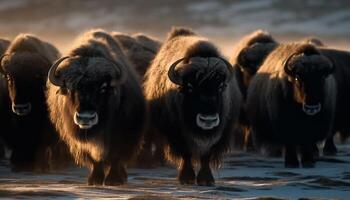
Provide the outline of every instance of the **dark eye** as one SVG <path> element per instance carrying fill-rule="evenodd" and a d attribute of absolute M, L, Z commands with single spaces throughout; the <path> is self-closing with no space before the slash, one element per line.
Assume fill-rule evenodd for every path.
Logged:
<path fill-rule="evenodd" d="M 193 88 L 192 84 L 188 83 L 187 84 L 187 91 L 191 93 L 192 91 L 193 93 Z"/>
<path fill-rule="evenodd" d="M 295 76 L 295 81 L 299 81 L 300 80 L 299 76 Z"/>
<path fill-rule="evenodd" d="M 106 93 L 107 92 L 108 84 L 107 83 L 103 83 L 100 88 L 100 91 L 101 95 L 102 93 Z"/>
<path fill-rule="evenodd" d="M 11 81 L 11 76 L 8 74 L 6 74 L 5 77 L 7 81 Z"/>
<path fill-rule="evenodd" d="M 218 88 L 218 91 L 221 92 L 226 88 L 227 84 L 225 83 L 221 83 Z"/>

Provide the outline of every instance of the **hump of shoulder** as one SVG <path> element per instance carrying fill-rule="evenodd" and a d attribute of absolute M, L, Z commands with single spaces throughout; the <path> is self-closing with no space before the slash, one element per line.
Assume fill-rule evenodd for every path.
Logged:
<path fill-rule="evenodd" d="M 260 29 L 253 32 L 246 37 L 247 43 L 248 46 L 257 43 L 274 43 L 276 42 L 273 38 L 270 33 L 264 30 L 263 30 Z"/>
<path fill-rule="evenodd" d="M 173 39 L 173 38 L 181 36 L 192 36 L 196 35 L 191 29 L 183 27 L 172 27 L 172 28 L 168 35 L 167 40 Z"/>
<path fill-rule="evenodd" d="M 22 34 L 24 33 L 17 35 L 14 40 L 13 40 L 9 46 L 7 51 L 8 53 L 17 52 L 24 52 L 28 51 L 32 52 L 36 52 L 40 49 L 44 48 L 44 45 L 42 41 L 36 36 L 32 34 Z"/>
<path fill-rule="evenodd" d="M 185 56 L 185 57 L 189 58 L 194 57 L 219 57 L 221 56 L 218 50 L 215 45 L 210 42 L 209 41 L 200 39 L 187 48 L 187 50 Z"/>

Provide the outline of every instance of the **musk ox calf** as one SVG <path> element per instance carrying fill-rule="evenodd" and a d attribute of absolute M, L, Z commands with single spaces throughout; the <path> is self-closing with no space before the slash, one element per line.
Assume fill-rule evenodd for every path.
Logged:
<path fill-rule="evenodd" d="M 90 169 L 88 180 L 88 185 L 118 185 L 127 181 L 126 163 L 137 150 L 142 134 L 146 106 L 141 87 L 137 75 L 113 37 L 102 30 L 92 30 L 80 36 L 74 48 L 69 51 L 68 55 L 56 61 L 50 70 L 49 74 L 47 100 L 51 120 L 55 125 L 60 136 L 68 145 L 77 163 Z"/>
<path fill-rule="evenodd" d="M 121 45 L 123 51 L 129 60 L 134 66 L 139 75 L 142 82 L 144 81 L 144 76 L 151 63 L 155 57 L 161 46 L 161 42 L 149 36 L 140 33 L 132 35 L 128 35 L 123 33 L 117 32 L 112 32 L 112 35 L 117 42 Z M 161 165 L 165 163 L 164 152 L 163 154 L 164 142 L 160 137 L 157 137 L 154 133 L 148 132 L 144 137 L 143 145 L 140 152 L 137 157 L 135 165 L 136 167 L 147 168 L 152 168 L 160 164 Z"/>
<path fill-rule="evenodd" d="M 252 128 L 253 135 L 257 142 L 261 144 L 274 145 L 281 145 L 285 147 L 285 167 L 298 167 L 299 165 L 297 150 L 301 152 L 301 162 L 303 167 L 313 167 L 315 162 L 314 157 L 314 150 L 317 142 L 326 138 L 330 133 L 332 128 L 336 102 L 336 83 L 333 74 L 335 68 L 331 60 L 324 55 L 312 45 L 296 43 L 297 44 L 286 44 L 280 45 L 269 55 L 252 80 L 248 90 L 247 101 L 247 112 Z"/>
<path fill-rule="evenodd" d="M 0 58 L 0 72 L 2 76 L 0 79 L 0 111 L 2 126 L 2 130 L 0 134 L 4 141 L 12 150 L 11 162 L 13 171 L 32 170 L 48 170 L 51 155 L 56 155 L 53 151 L 52 145 L 58 144 L 58 138 L 48 118 L 45 96 L 47 74 L 51 65 L 59 57 L 59 53 L 54 46 L 30 34 L 19 34 L 11 43 L 4 54 Z"/>
<path fill-rule="evenodd" d="M 167 38 L 146 74 L 146 79 L 144 85 L 145 94 L 149 103 L 151 119 L 151 126 L 150 130 L 166 138 L 168 159 L 180 165 L 178 177 L 181 184 L 193 184 L 196 180 L 198 185 L 211 185 L 215 183 L 211 171 L 210 164 L 218 164 L 222 155 L 229 149 L 232 130 L 238 118 L 241 96 L 235 78 L 232 73 L 232 67 L 221 55 L 215 46 L 206 39 L 199 36 L 190 30 L 182 28 L 174 28 Z M 200 169 L 196 177 L 192 161 L 200 163 Z"/>
<path fill-rule="evenodd" d="M 257 30 L 242 38 L 234 48 L 230 61 L 234 69 L 234 74 L 236 77 L 238 85 L 243 96 L 239 121 L 239 125 L 235 131 L 234 143 L 235 147 L 243 148 L 249 151 L 253 151 L 254 149 L 251 138 L 249 128 L 248 120 L 246 119 L 245 106 L 246 95 L 249 84 L 252 78 L 263 62 L 266 57 L 271 51 L 279 45 L 272 37 L 268 32 L 261 30 Z"/>

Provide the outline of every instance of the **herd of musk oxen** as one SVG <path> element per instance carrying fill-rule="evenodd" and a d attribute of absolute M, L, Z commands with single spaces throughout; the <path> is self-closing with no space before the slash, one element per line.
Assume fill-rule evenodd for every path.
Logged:
<path fill-rule="evenodd" d="M 163 43 L 144 34 L 129 35 L 118 32 L 109 33 L 101 29 L 88 31 L 80 36 L 66 55 L 61 55 L 53 45 L 31 34 L 20 34 L 11 41 L 0 39 L 0 119 L 1 123 L 0 142 L 0 157 L 4 157 L 5 148 L 11 150 L 10 165 L 13 172 L 26 171 L 46 172 L 64 168 L 74 163 L 89 168 L 88 185 L 118 185 L 127 182 L 127 166 L 149 167 L 167 160 L 178 166 L 178 179 L 181 184 L 215 185 L 211 169 L 219 166 L 225 154 L 234 148 L 238 148 L 257 153 L 264 152 L 271 156 L 284 156 L 285 167 L 314 167 L 319 153 L 320 142 L 324 142 L 323 155 L 335 155 L 337 151 L 333 138 L 336 132 L 345 140 L 350 134 L 350 124 L 347 117 L 350 110 L 350 96 L 347 92 L 350 88 L 350 52 L 329 48 L 318 39 L 311 38 L 291 43 L 278 43 L 268 32 L 258 30 L 242 38 L 234 48 L 230 59 L 225 58 L 217 47 L 209 40 L 186 28 L 173 28 Z"/>

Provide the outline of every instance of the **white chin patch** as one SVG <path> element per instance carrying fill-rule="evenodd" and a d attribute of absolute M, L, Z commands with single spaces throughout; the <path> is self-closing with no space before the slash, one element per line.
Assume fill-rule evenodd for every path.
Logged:
<path fill-rule="evenodd" d="M 213 128 L 218 126 L 220 122 L 219 114 L 217 113 L 213 115 L 207 115 L 198 113 L 196 117 L 196 122 L 197 126 L 203 129 L 204 130 L 208 130 L 213 129 Z"/>
<path fill-rule="evenodd" d="M 311 115 L 311 116 L 316 114 L 320 112 L 321 110 L 321 103 L 319 103 L 315 105 L 311 105 L 303 104 L 303 110 L 307 115 Z"/>
<path fill-rule="evenodd" d="M 79 126 L 80 129 L 89 129 L 98 123 L 98 115 L 95 111 L 95 113 L 80 113 L 76 112 L 74 115 L 74 123 Z"/>

